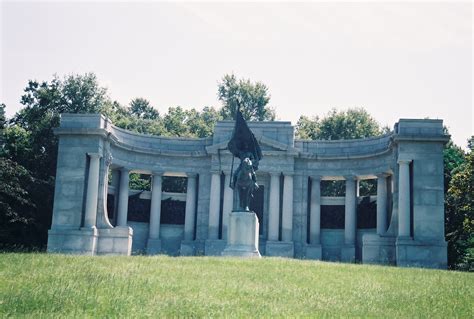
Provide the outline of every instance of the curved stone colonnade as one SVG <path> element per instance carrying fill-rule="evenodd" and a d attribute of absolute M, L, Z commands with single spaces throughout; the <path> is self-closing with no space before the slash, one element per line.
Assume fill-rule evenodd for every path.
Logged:
<path fill-rule="evenodd" d="M 448 139 L 443 133 L 442 120 L 402 120 L 396 124 L 393 132 L 381 137 L 341 141 L 316 141 L 294 140 L 294 129 L 289 122 L 250 122 L 249 125 L 261 145 L 264 157 L 260 164 L 258 178 L 262 193 L 258 200 L 260 204 L 260 250 L 263 255 L 373 263 L 445 268 L 447 261 L 444 237 L 443 146 Z M 176 252 L 181 255 L 220 255 L 226 244 L 228 216 L 234 205 L 233 191 L 228 187 L 233 156 L 225 149 L 233 128 L 233 121 L 217 122 L 213 137 L 201 139 L 157 137 L 133 133 L 116 127 L 104 116 L 93 114 L 62 114 L 60 127 L 55 131 L 59 138 L 58 160 L 53 219 L 48 241 L 48 251 L 93 254 L 131 254 L 133 245 L 140 244 L 148 254 L 164 253 L 167 241 L 180 248 Z M 177 237 L 167 238 L 161 229 L 167 226 L 160 223 L 162 193 L 162 176 L 187 176 L 187 184 L 184 225 L 179 226 L 182 231 Z M 153 175 L 152 181 L 149 223 L 137 226 L 127 220 L 130 171 Z M 357 223 L 357 213 L 360 200 L 358 182 L 368 179 L 376 179 L 376 227 L 372 229 L 359 229 Z M 335 203 L 344 207 L 344 229 L 326 229 L 321 227 L 322 208 Z M 337 198 L 321 196 L 322 181 L 340 180 L 345 182 L 345 196 Z M 115 194 L 117 208 L 113 220 L 109 220 L 107 209 L 107 194 Z M 108 170 L 112 171 L 112 187 L 108 187 Z"/>

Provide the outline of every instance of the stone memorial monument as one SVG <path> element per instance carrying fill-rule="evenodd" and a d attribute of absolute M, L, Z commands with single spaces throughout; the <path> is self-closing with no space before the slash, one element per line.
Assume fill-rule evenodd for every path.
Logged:
<path fill-rule="evenodd" d="M 255 257 L 261 258 L 258 247 L 259 239 L 259 223 L 255 212 L 249 210 L 250 201 L 255 190 L 259 188 L 257 183 L 255 170 L 258 170 L 258 164 L 262 157 L 262 153 L 259 145 L 254 135 L 249 128 L 240 111 L 241 110 L 237 110 L 234 130 L 228 145 L 228 149 L 234 157 L 240 158 L 240 164 L 232 176 L 230 186 L 234 191 L 237 190 L 238 200 L 238 207 L 230 212 L 227 241 L 227 245 L 221 255 L 226 256 Z"/>
<path fill-rule="evenodd" d="M 447 254 L 444 225 L 443 146 L 450 138 L 444 133 L 442 120 L 422 119 L 400 119 L 386 135 L 353 140 L 295 140 L 294 128 L 290 122 L 279 121 L 245 122 L 238 113 L 235 121 L 218 121 L 212 136 L 205 138 L 168 137 L 139 134 L 115 126 L 111 120 L 99 114 L 62 114 L 60 126 L 55 132 L 59 139 L 57 169 L 52 224 L 48 234 L 48 252 L 96 255 L 166 254 L 178 256 L 200 255 L 217 256 L 228 255 L 267 256 L 438 268 L 447 268 Z M 131 188 L 130 174 L 138 174 L 150 180 L 150 189 L 139 191 Z M 166 184 L 172 179 L 180 180 L 180 190 L 171 190 Z M 333 195 L 328 192 L 328 185 L 338 184 L 342 192 Z M 364 194 L 361 183 L 371 183 L 373 191 Z M 239 166 L 232 175 L 234 159 Z"/>

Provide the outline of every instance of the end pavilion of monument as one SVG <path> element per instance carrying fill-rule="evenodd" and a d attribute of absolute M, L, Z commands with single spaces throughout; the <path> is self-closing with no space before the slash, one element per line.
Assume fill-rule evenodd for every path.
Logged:
<path fill-rule="evenodd" d="M 444 134 L 441 120 L 401 119 L 390 133 L 379 137 L 351 140 L 325 141 L 294 140 L 294 128 L 290 122 L 248 122 L 249 126 L 260 146 L 265 160 L 261 162 L 256 173 L 259 187 L 251 201 L 250 208 L 257 214 L 259 226 L 258 249 L 263 256 L 268 256 L 439 268 L 447 268 L 447 249 L 444 232 L 443 146 L 450 137 Z M 221 121 L 216 124 L 213 136 L 208 138 L 172 138 L 138 134 L 114 126 L 110 120 L 99 114 L 62 114 L 60 126 L 55 132 L 59 138 L 58 160 L 52 225 L 48 235 L 48 252 L 100 255 L 111 254 L 222 255 L 227 243 L 229 217 L 237 197 L 229 186 L 233 155 L 226 149 L 234 127 L 234 121 Z M 135 190 L 129 188 L 131 172 L 151 176 L 151 190 Z M 360 184 L 373 185 L 370 192 L 361 193 Z M 340 193 L 335 196 L 326 190 L 339 187 Z"/>

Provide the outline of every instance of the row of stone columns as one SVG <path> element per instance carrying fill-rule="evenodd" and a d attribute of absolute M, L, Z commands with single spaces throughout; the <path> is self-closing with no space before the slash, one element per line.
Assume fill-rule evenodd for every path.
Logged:
<path fill-rule="evenodd" d="M 357 225 L 357 199 L 358 195 L 357 188 L 357 178 L 353 176 L 349 176 L 345 178 L 346 187 L 345 204 L 345 220 L 344 241 L 345 245 L 355 245 Z M 321 241 L 320 237 L 321 235 L 321 176 L 312 176 L 311 181 L 310 220 L 310 234 L 309 243 L 312 245 L 320 245 Z M 378 174 L 377 179 L 377 234 L 381 235 L 385 234 L 387 227 L 387 214 L 388 210 L 387 203 L 387 180 L 388 174 Z"/>
<path fill-rule="evenodd" d="M 272 172 L 270 182 L 269 214 L 268 227 L 268 239 L 274 241 L 279 241 L 280 219 L 280 173 Z M 293 174 L 284 174 L 283 193 L 281 237 L 281 241 L 292 241 L 293 225 Z M 220 209 L 221 173 L 217 171 L 212 173 L 210 191 L 209 224 L 208 239 L 215 240 L 219 239 Z M 227 233 L 228 217 L 233 208 L 234 196 L 234 192 L 229 186 L 231 175 L 225 173 L 225 181 L 223 199 L 222 239 L 227 239 Z"/>
<path fill-rule="evenodd" d="M 162 172 L 152 172 L 151 200 L 149 230 L 149 239 L 158 240 L 160 236 L 161 202 L 162 198 Z M 185 240 L 193 240 L 194 236 L 197 184 L 196 186 L 197 174 L 193 173 L 188 173 L 186 200 L 185 222 L 184 233 Z M 127 227 L 129 189 L 129 176 L 130 170 L 123 167 L 120 171 L 120 179 L 118 191 L 116 190 L 118 197 L 118 204 L 116 220 L 117 227 Z M 95 183 L 89 182 L 92 187 L 88 187 L 86 209 L 86 220 L 85 225 L 87 226 L 92 223 L 92 216 L 96 216 L 97 206 L 97 201 L 95 204 L 89 199 L 95 188 Z M 91 165 L 89 171 L 89 179 L 96 180 L 91 176 L 95 176 L 95 169 L 98 177 L 98 158 L 91 156 Z M 95 214 L 88 206 L 95 207 Z"/>
<path fill-rule="evenodd" d="M 398 230 L 399 236 L 410 237 L 410 175 L 409 166 L 411 161 L 399 160 L 399 189 L 398 203 L 399 217 Z M 84 227 L 92 227 L 96 225 L 100 161 L 101 156 L 97 153 L 88 153 L 90 160 L 86 201 Z M 345 214 L 345 224 L 344 239 L 345 245 L 355 245 L 356 235 L 357 185 L 357 178 L 349 175 L 346 179 Z M 279 241 L 280 219 L 279 211 L 280 205 L 280 173 L 270 173 L 268 240 L 273 241 Z M 321 197 L 320 176 L 312 176 L 311 181 L 310 230 L 309 244 L 316 245 L 321 244 Z M 281 241 L 292 241 L 293 199 L 293 174 L 284 174 L 281 237 Z M 221 174 L 213 171 L 211 178 L 208 239 L 219 239 Z M 162 180 L 162 173 L 154 171 L 153 176 L 150 215 L 150 224 L 149 239 L 159 239 L 160 230 Z M 193 240 L 195 231 L 196 190 L 197 192 L 196 174 L 188 174 L 184 235 L 185 240 Z M 383 235 L 387 229 L 387 180 L 388 174 L 378 174 L 377 179 L 377 235 Z M 129 170 L 123 167 L 120 171 L 120 184 L 118 192 L 117 226 L 127 226 L 127 220 L 129 189 Z M 228 173 L 225 178 L 222 228 L 223 232 L 222 239 L 226 239 L 227 233 L 228 216 L 233 209 L 233 190 L 228 186 L 231 177 Z"/>

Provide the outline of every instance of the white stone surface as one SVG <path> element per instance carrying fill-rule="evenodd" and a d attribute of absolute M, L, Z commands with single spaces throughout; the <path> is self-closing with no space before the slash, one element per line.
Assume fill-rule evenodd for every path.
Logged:
<path fill-rule="evenodd" d="M 312 185 L 311 190 L 310 221 L 310 245 L 320 245 L 320 225 L 321 203 L 321 192 L 320 181 L 321 181 L 319 176 L 314 176 L 316 177 L 312 177 L 311 181 Z"/>
<path fill-rule="evenodd" d="M 217 172 L 213 172 L 212 176 L 210 188 L 209 218 L 209 230 L 208 239 L 215 240 L 219 239 L 219 226 L 220 220 L 219 216 L 220 206 L 220 174 Z"/>
<path fill-rule="evenodd" d="M 152 185 L 151 192 L 152 192 L 150 209 L 149 238 L 149 242 L 154 243 L 160 238 L 160 227 L 161 211 L 162 189 L 162 172 L 154 172 L 152 178 Z"/>
<path fill-rule="evenodd" d="M 282 210 L 282 241 L 289 242 L 293 240 L 293 178 L 292 173 L 286 173 L 284 176 L 283 199 Z"/>
<path fill-rule="evenodd" d="M 125 168 L 121 168 L 120 179 L 119 195 L 117 217 L 117 226 L 123 226 L 121 227 L 127 226 L 128 205 L 129 191 L 129 170 Z"/>
<path fill-rule="evenodd" d="M 399 194 L 398 198 L 399 222 L 399 233 L 398 233 L 400 237 L 410 237 L 410 177 L 409 168 L 410 160 L 399 160 Z"/>
<path fill-rule="evenodd" d="M 280 211 L 279 202 L 280 204 L 280 174 L 272 172 L 270 174 L 270 183 L 269 207 L 268 240 L 274 241 L 278 241 L 279 237 Z"/>
<path fill-rule="evenodd" d="M 229 228 L 227 244 L 222 254 L 223 256 L 246 257 L 260 258 L 261 256 L 259 250 L 259 223 L 256 214 L 252 212 L 244 212 L 234 211 L 230 214 L 229 223 Z"/>
<path fill-rule="evenodd" d="M 184 238 L 186 241 L 190 241 L 194 240 L 195 226 L 196 198 L 196 174 L 188 173 L 186 200 L 185 217 Z"/>
<path fill-rule="evenodd" d="M 357 196 L 356 198 L 357 190 L 357 179 L 353 176 L 347 176 L 346 179 L 345 211 L 345 244 L 351 247 L 355 244 L 356 234 L 356 222 L 357 214 L 356 216 L 357 202 Z"/>
<path fill-rule="evenodd" d="M 86 212 L 84 222 L 84 227 L 91 227 L 96 226 L 98 196 L 99 176 L 100 154 L 96 153 L 89 153 L 88 155 L 90 159 L 88 179 L 88 183 L 86 199 Z"/>
<path fill-rule="evenodd" d="M 384 235 L 387 229 L 387 174 L 379 174 L 377 177 L 377 215 L 376 219 L 377 227 L 377 235 Z"/>
<path fill-rule="evenodd" d="M 227 172 L 225 176 L 224 191 L 223 206 L 223 210 L 222 217 L 223 215 L 222 226 L 222 238 L 223 240 L 227 240 L 228 232 L 228 227 L 230 215 L 233 210 L 234 196 L 234 190 L 229 187 L 231 178 L 231 175 Z"/>

